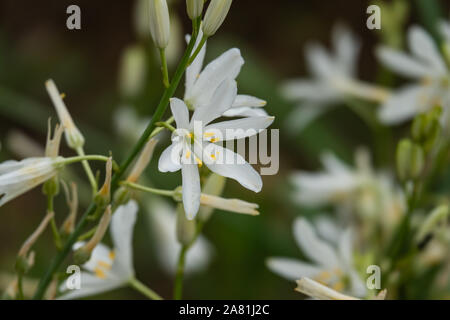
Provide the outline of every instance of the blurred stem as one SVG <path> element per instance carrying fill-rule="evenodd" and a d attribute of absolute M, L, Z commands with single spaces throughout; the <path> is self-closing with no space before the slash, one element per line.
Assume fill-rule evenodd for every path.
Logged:
<path fill-rule="evenodd" d="M 174 291 L 174 300 L 182 300 L 183 280 L 184 276 L 185 260 L 187 252 L 189 248 L 189 246 L 184 244 L 181 248 L 178 259 L 175 282 Z"/>
<path fill-rule="evenodd" d="M 155 128 L 155 124 L 160 121 L 165 112 L 169 102 L 169 100 L 174 94 L 188 65 L 189 58 L 196 42 L 196 36 L 192 36 L 190 41 L 181 61 L 176 71 L 170 87 L 165 90 L 160 102 L 149 124 L 129 155 L 116 172 L 112 180 L 112 194 L 116 189 L 121 178 L 130 165 L 141 151 L 147 142 L 149 137 Z M 74 231 L 67 240 L 62 250 L 54 259 L 39 283 L 38 288 L 33 298 L 34 299 L 42 299 L 45 292 L 52 279 L 53 275 L 57 270 L 70 252 L 73 245 L 81 234 L 88 221 L 88 217 L 96 211 L 96 204 L 92 202 L 81 218 Z M 197 21 L 199 27 L 200 21 Z"/>
<path fill-rule="evenodd" d="M 122 185 L 130 188 L 136 190 L 155 194 L 165 196 L 172 197 L 176 194 L 174 190 L 165 190 L 147 187 L 142 185 L 126 181 L 119 183 Z"/>
<path fill-rule="evenodd" d="M 57 227 L 55 219 L 55 215 L 53 214 L 51 218 L 50 223 L 56 248 L 61 251 L 62 245 L 61 238 Z M 49 212 L 53 212 L 54 214 L 54 196 L 52 195 L 48 195 L 47 198 L 47 211 Z"/>
<path fill-rule="evenodd" d="M 167 59 L 166 60 L 165 49 L 163 48 L 161 49 L 159 49 L 161 62 L 161 67 L 163 78 L 163 83 L 166 88 L 169 88 L 170 84 L 168 72 Z"/>
<path fill-rule="evenodd" d="M 18 294 L 18 300 L 24 300 L 23 285 L 23 275 L 20 271 L 17 276 L 17 280 Z"/>
<path fill-rule="evenodd" d="M 136 290 L 141 293 L 145 296 L 152 300 L 163 300 L 161 296 L 160 296 L 155 292 L 144 284 L 134 277 L 129 280 L 129 282 L 130 286 Z"/>
<path fill-rule="evenodd" d="M 95 196 L 96 192 L 97 194 L 98 188 L 97 181 L 87 160 L 83 160 L 82 163 L 82 165 L 85 171 L 92 188 L 93 195 Z M 77 154 L 80 156 L 85 156 L 84 148 L 80 147 L 76 149 Z"/>

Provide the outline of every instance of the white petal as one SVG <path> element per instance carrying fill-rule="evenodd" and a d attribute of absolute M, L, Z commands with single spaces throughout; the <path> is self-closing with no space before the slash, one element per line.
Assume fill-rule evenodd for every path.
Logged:
<path fill-rule="evenodd" d="M 397 50 L 392 49 L 387 47 L 382 46 L 377 48 L 376 53 L 379 60 L 387 67 L 403 76 L 413 78 L 422 78 L 428 76 L 433 72 L 428 66 L 421 62 Z"/>
<path fill-rule="evenodd" d="M 172 114 L 174 118 L 178 129 L 181 128 L 187 129 L 189 126 L 189 112 L 185 102 L 177 98 L 170 98 L 170 103 Z"/>
<path fill-rule="evenodd" d="M 86 272 L 81 272 L 81 289 L 68 290 L 66 286 L 66 282 L 64 282 L 61 289 L 64 291 L 64 294 L 57 299 L 65 300 L 72 299 L 76 299 L 90 296 L 113 290 L 120 287 L 124 285 L 124 283 L 116 280 L 104 279 L 99 278 L 93 275 Z"/>
<path fill-rule="evenodd" d="M 222 116 L 224 112 L 231 108 L 232 104 L 236 97 L 237 93 L 237 86 L 236 81 L 228 79 L 223 81 L 214 93 L 211 99 L 210 104 L 197 108 L 194 112 L 193 116 L 191 120 L 191 127 L 195 121 L 201 121 L 203 126 L 205 126 L 212 121 Z"/>
<path fill-rule="evenodd" d="M 333 28 L 332 37 L 333 45 L 336 51 L 336 55 L 338 63 L 342 70 L 345 75 L 349 76 L 354 76 L 356 73 L 357 59 L 360 49 L 361 44 L 355 36 L 346 25 L 338 24 Z"/>
<path fill-rule="evenodd" d="M 275 257 L 267 259 L 266 264 L 269 269 L 275 273 L 289 280 L 293 280 L 294 281 L 299 279 L 302 277 L 313 277 L 320 273 L 322 269 L 318 267 L 311 264 L 305 263 L 295 259 L 286 258 L 278 257 Z"/>
<path fill-rule="evenodd" d="M 439 21 L 438 28 L 441 34 L 445 39 L 446 42 L 450 42 L 450 23 L 444 20 L 440 20 L 442 21 Z"/>
<path fill-rule="evenodd" d="M 341 230 L 337 225 L 336 221 L 335 221 L 330 218 L 326 216 L 321 216 L 315 220 L 315 224 L 318 235 L 322 238 L 326 240 L 331 243 L 337 243 L 339 239 L 341 232 Z"/>
<path fill-rule="evenodd" d="M 312 102 L 323 103 L 328 103 L 333 102 L 340 97 L 339 93 L 328 85 L 328 82 L 320 81 L 315 81 L 302 79 L 298 79 L 289 81 L 282 86 L 282 93 L 287 99 L 296 100 L 307 100 Z"/>
<path fill-rule="evenodd" d="M 206 48 L 207 44 L 205 43 L 201 50 L 195 59 L 192 63 L 186 70 L 185 96 L 185 98 L 191 96 L 191 91 L 193 87 L 195 82 L 199 76 L 202 68 L 206 52 Z M 193 52 L 197 49 L 200 42 L 203 36 L 202 30 L 200 30 Z M 186 41 L 189 42 L 191 37 L 186 35 Z"/>
<path fill-rule="evenodd" d="M 112 238 L 114 246 L 115 258 L 112 271 L 124 278 L 127 279 L 134 275 L 133 260 L 133 248 L 132 244 L 133 240 L 133 231 L 137 216 L 138 206 L 134 200 L 128 201 L 128 203 L 117 208 L 112 218 L 111 229 Z"/>
<path fill-rule="evenodd" d="M 346 164 L 336 157 L 336 155 L 330 152 L 325 152 L 320 155 L 320 159 L 322 164 L 323 165 L 325 170 L 333 174 L 345 176 L 352 175 L 352 169 Z"/>
<path fill-rule="evenodd" d="M 182 195 L 184 208 L 187 218 L 190 220 L 194 219 L 199 210 L 200 202 L 200 197 L 201 193 L 199 173 L 197 164 L 182 164 Z"/>
<path fill-rule="evenodd" d="M 303 104 L 294 109 L 289 115 L 286 120 L 286 126 L 290 132 L 297 134 L 307 127 L 329 109 L 327 105 L 313 104 Z"/>
<path fill-rule="evenodd" d="M 220 141 L 234 140 L 240 139 L 258 134 L 261 130 L 265 129 L 271 125 L 274 121 L 274 117 L 270 116 L 266 116 L 264 117 L 250 117 L 227 121 L 220 122 L 209 125 L 205 127 L 204 132 L 205 138 L 203 139 L 209 141 L 214 137 Z M 216 134 L 216 136 L 211 136 L 210 134 Z"/>
<path fill-rule="evenodd" d="M 356 297 L 362 298 L 366 296 L 367 292 L 367 288 L 365 282 L 364 282 L 356 271 L 352 269 L 348 274 L 348 275 L 350 279 L 350 288 L 349 293 Z"/>
<path fill-rule="evenodd" d="M 311 72 L 315 77 L 320 78 L 325 78 L 332 77 L 336 75 L 336 69 L 335 62 L 328 52 L 326 51 L 324 47 L 318 44 L 309 44 L 306 49 L 306 58 L 308 62 L 308 66 Z"/>
<path fill-rule="evenodd" d="M 344 266 L 347 270 L 353 267 L 353 252 L 352 237 L 352 233 L 350 228 L 348 228 L 340 235 L 338 245 L 339 256 Z"/>
<path fill-rule="evenodd" d="M 245 160 L 242 156 L 226 148 L 210 143 L 205 146 L 203 156 L 204 162 L 210 170 L 222 176 L 236 180 L 244 187 L 255 192 L 259 192 L 262 188 L 262 181 L 261 177 L 255 169 L 249 164 Z M 215 154 L 215 160 L 211 160 L 211 154 Z"/>
<path fill-rule="evenodd" d="M 182 151 L 182 147 L 181 143 L 173 143 L 164 150 L 159 159 L 158 166 L 159 171 L 164 172 L 175 172 L 181 169 L 181 164 L 180 159 Z"/>
<path fill-rule="evenodd" d="M 427 62 L 429 66 L 431 66 L 435 75 L 446 75 L 446 68 L 445 63 L 442 58 L 433 40 L 429 34 L 422 28 L 418 26 L 412 26 L 408 32 L 408 40 L 409 46 L 413 54 L 423 60 Z"/>
<path fill-rule="evenodd" d="M 249 107 L 264 107 L 267 103 L 266 101 L 252 96 L 246 95 L 237 95 L 233 103 L 232 108 Z"/>
<path fill-rule="evenodd" d="M 232 107 L 224 113 L 223 114 L 224 117 L 254 117 L 267 116 L 268 114 L 264 109 L 257 107 Z"/>
<path fill-rule="evenodd" d="M 83 268 L 91 272 L 95 272 L 96 268 L 101 264 L 106 264 L 112 266 L 114 262 L 111 253 L 113 252 L 110 248 L 100 242 L 94 249 L 88 262 L 83 264 Z M 85 243 L 81 242 L 78 242 L 73 246 L 73 251 L 79 248 Z M 106 276 L 110 276 L 109 270 L 104 270 Z"/>
<path fill-rule="evenodd" d="M 339 261 L 336 255 L 335 251 L 330 245 L 318 238 L 314 229 L 312 225 L 305 219 L 300 218 L 295 221 L 294 226 L 294 235 L 297 242 L 303 253 L 309 258 L 313 261 L 327 269 L 331 269 L 339 266 Z"/>
<path fill-rule="evenodd" d="M 201 107 L 210 104 L 212 96 L 221 83 L 226 79 L 233 80 L 237 77 L 244 62 L 239 50 L 234 48 L 229 50 L 206 66 L 192 88 L 190 96 L 186 96 L 186 100 L 193 104 L 195 108 Z"/>
<path fill-rule="evenodd" d="M 381 121 L 385 124 L 397 124 L 413 118 L 417 114 L 424 110 L 427 105 L 430 101 L 430 93 L 428 88 L 424 86 L 414 85 L 407 86 L 399 90 L 395 93 L 391 95 L 389 99 L 380 107 L 378 115 Z"/>

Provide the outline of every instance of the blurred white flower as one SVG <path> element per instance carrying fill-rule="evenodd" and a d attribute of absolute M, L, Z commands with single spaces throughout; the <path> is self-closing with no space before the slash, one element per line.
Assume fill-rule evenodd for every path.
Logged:
<path fill-rule="evenodd" d="M 172 137 L 172 144 L 164 150 L 159 160 L 159 171 L 164 172 L 174 172 L 182 169 L 182 196 L 184 208 L 188 219 L 194 219 L 199 209 L 201 192 L 200 181 L 198 166 L 203 166 L 203 161 L 211 171 L 223 176 L 234 179 L 246 188 L 258 193 L 262 187 L 262 179 L 258 173 L 242 156 L 227 148 L 219 146 L 216 142 L 245 138 L 259 133 L 259 131 L 266 128 L 273 122 L 274 118 L 266 116 L 260 117 L 252 117 L 210 124 L 214 120 L 218 118 L 230 108 L 236 96 L 237 87 L 235 81 L 226 79 L 217 89 L 211 99 L 210 104 L 197 108 L 189 122 L 189 114 L 187 106 L 182 100 L 174 98 L 170 101 L 172 113 L 175 119 L 177 128 Z M 224 132 L 229 130 L 236 132 L 231 138 Z"/>
<path fill-rule="evenodd" d="M 10 160 L 0 163 L 0 206 L 4 205 L 7 202 L 25 193 L 55 176 L 63 165 L 64 158 L 60 157 L 56 157 L 52 158 L 48 157 L 40 157 L 36 158 L 30 158 L 19 161 Z"/>
<path fill-rule="evenodd" d="M 382 46 L 377 49 L 376 53 L 381 62 L 387 67 L 398 74 L 416 81 L 415 83 L 409 84 L 399 89 L 390 96 L 382 105 L 379 111 L 379 117 L 382 122 L 386 124 L 396 124 L 413 118 L 416 114 L 424 112 L 437 105 L 444 106 L 443 117 L 448 117 L 448 112 L 447 107 L 450 101 L 450 85 L 449 71 L 434 41 L 428 33 L 419 26 L 412 26 L 408 31 L 408 46 L 411 54 L 404 53 L 394 49 Z"/>
<path fill-rule="evenodd" d="M 191 110 L 210 104 L 212 96 L 221 83 L 228 79 L 235 80 L 239 74 L 244 61 L 242 57 L 239 49 L 234 48 L 227 51 L 211 62 L 202 70 L 204 60 L 206 52 L 206 42 L 198 55 L 191 65 L 187 68 L 186 73 L 185 93 L 184 100 Z M 240 116 L 248 117 L 253 116 L 263 116 L 268 115 L 262 107 L 266 106 L 266 101 L 260 99 L 249 95 L 237 95 L 234 100 L 231 108 L 224 112 L 223 116 L 231 117 Z M 198 46 L 202 36 L 201 31 L 196 44 Z M 187 35 L 187 42 L 191 38 Z"/>
<path fill-rule="evenodd" d="M 267 260 L 267 265 L 272 271 L 285 278 L 293 281 L 305 277 L 309 277 L 338 291 L 345 292 L 358 297 L 364 297 L 366 294 L 366 288 L 364 283 L 359 276 L 354 267 L 353 260 L 352 231 L 349 229 L 339 231 L 339 236 L 337 240 L 333 242 L 326 241 L 320 238 L 316 227 L 312 225 L 304 218 L 298 218 L 294 223 L 293 232 L 298 245 L 307 258 L 311 259 L 311 263 L 290 258 L 272 257 Z"/>
<path fill-rule="evenodd" d="M 151 229 L 151 233 L 154 238 L 158 260 L 165 271 L 171 274 L 175 274 L 179 253 L 181 246 L 176 237 L 176 211 L 175 207 L 158 197 L 150 196 L 146 196 L 143 200 L 143 204 L 146 209 L 149 225 Z M 213 247 L 210 243 L 204 236 L 200 235 L 192 245 L 187 253 L 185 271 L 188 274 L 194 272 L 204 271 L 210 262 L 213 251 Z"/>
<path fill-rule="evenodd" d="M 86 271 L 81 271 L 81 288 L 76 290 L 69 290 L 64 282 L 60 290 L 64 293 L 59 299 L 74 299 L 98 294 L 104 292 L 113 290 L 127 285 L 134 276 L 132 238 L 133 240 L 133 231 L 137 216 L 138 206 L 136 202 L 132 200 L 125 205 L 118 207 L 113 216 L 110 229 L 114 248 L 113 250 L 102 244 L 98 244 L 93 251 L 90 260 L 82 266 Z M 74 249 L 82 247 L 84 243 L 75 243 Z"/>
<path fill-rule="evenodd" d="M 306 50 L 306 59 L 312 78 L 306 79 L 302 78 L 289 81 L 283 86 L 282 91 L 285 97 L 291 100 L 300 102 L 299 106 L 289 118 L 289 126 L 298 130 L 305 128 L 308 124 L 327 110 L 331 105 L 335 105 L 343 102 L 347 98 L 352 96 L 370 100 L 379 101 L 385 99 L 389 93 L 384 89 L 367 84 L 356 79 L 357 58 L 360 50 L 360 43 L 349 29 L 342 25 L 338 24 L 332 29 L 332 41 L 334 52 L 329 52 L 320 44 L 310 44 Z"/>
<path fill-rule="evenodd" d="M 367 152 L 363 149 L 359 149 L 355 155 L 356 168 L 349 166 L 330 153 L 325 153 L 320 157 L 324 168 L 323 172 L 314 173 L 302 171 L 294 174 L 291 179 L 295 186 L 294 201 L 302 205 L 311 206 L 318 206 L 330 204 L 338 205 L 338 209 L 345 211 L 356 210 L 362 217 L 376 219 L 389 230 L 401 216 L 405 207 L 405 200 L 401 189 L 394 184 L 393 176 L 386 172 L 375 172 L 371 165 Z"/>

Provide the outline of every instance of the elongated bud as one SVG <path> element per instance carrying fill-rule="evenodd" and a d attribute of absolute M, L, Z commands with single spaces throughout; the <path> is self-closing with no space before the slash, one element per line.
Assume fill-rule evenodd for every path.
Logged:
<path fill-rule="evenodd" d="M 232 0 L 211 0 L 206 12 L 202 26 L 204 36 L 208 37 L 214 35 L 224 21 L 228 13 L 232 3 Z"/>
<path fill-rule="evenodd" d="M 104 183 L 102 187 L 98 192 L 95 197 L 95 201 L 99 207 L 104 208 L 104 205 L 105 206 L 110 203 L 111 197 L 111 190 L 112 168 L 112 158 L 111 157 L 106 161 L 105 179 Z"/>
<path fill-rule="evenodd" d="M 187 12 L 190 19 L 193 20 L 201 16 L 203 11 L 203 8 L 205 0 L 186 0 Z"/>
<path fill-rule="evenodd" d="M 441 205 L 436 208 L 430 213 L 428 215 L 424 222 L 420 227 L 417 234 L 416 241 L 419 245 L 423 242 L 427 236 L 429 234 L 436 230 L 437 227 L 442 224 L 445 224 L 449 213 L 448 206 L 446 205 Z"/>
<path fill-rule="evenodd" d="M 150 26 L 151 34 L 156 46 L 161 49 L 166 48 L 169 42 L 170 36 L 170 25 L 169 12 L 166 0 L 149 0 Z"/>
<path fill-rule="evenodd" d="M 78 210 L 78 193 L 77 186 L 76 184 L 72 182 L 71 185 L 71 193 L 68 189 L 67 185 L 63 184 L 64 189 L 66 197 L 67 204 L 69 208 L 69 214 L 63 224 L 61 230 L 63 234 L 67 235 L 71 234 L 74 230 L 75 226 L 76 218 Z"/>
<path fill-rule="evenodd" d="M 295 290 L 311 297 L 321 300 L 360 300 L 357 298 L 353 297 L 343 294 L 332 289 L 313 280 L 306 277 L 304 277 L 297 281 L 297 287 Z"/>
<path fill-rule="evenodd" d="M 93 250 L 100 242 L 103 238 L 106 232 L 110 222 L 111 218 L 111 206 L 109 205 L 106 209 L 98 225 L 95 233 L 89 241 L 89 242 L 74 252 L 74 259 L 75 263 L 79 264 L 83 264 L 87 262 L 90 258 Z"/>
<path fill-rule="evenodd" d="M 400 180 L 405 181 L 418 178 L 422 171 L 424 166 L 424 153 L 422 148 L 418 145 L 412 142 L 408 139 L 403 139 L 398 145 L 396 155 L 397 170 Z"/>
<path fill-rule="evenodd" d="M 188 220 L 184 211 L 183 207 L 180 203 L 177 207 L 176 233 L 178 242 L 183 245 L 190 245 L 195 238 L 196 232 L 196 220 Z"/>
<path fill-rule="evenodd" d="M 134 183 L 136 183 L 139 178 L 148 165 L 152 157 L 154 149 L 158 141 L 158 140 L 154 139 L 150 139 L 146 144 L 138 159 L 133 167 L 133 168 L 126 181 Z"/>
<path fill-rule="evenodd" d="M 237 199 L 227 199 L 220 197 L 201 193 L 200 201 L 201 205 L 206 206 L 217 209 L 238 213 L 251 215 L 255 216 L 260 214 L 257 210 L 259 208 L 258 204 L 252 203 Z"/>
<path fill-rule="evenodd" d="M 58 156 L 59 154 L 60 143 L 62 135 L 64 131 L 63 127 L 62 127 L 57 124 L 55 127 L 53 138 L 52 139 L 51 130 L 51 121 L 52 120 L 48 119 L 48 125 L 47 138 L 45 152 L 45 156 L 47 157 L 54 158 Z"/>
<path fill-rule="evenodd" d="M 214 196 L 220 196 L 223 192 L 225 186 L 226 180 L 224 177 L 214 173 L 213 173 L 208 176 L 202 190 L 203 193 Z M 215 208 L 208 206 L 201 206 L 198 213 L 198 219 L 201 221 L 207 221 L 211 216 Z"/>
<path fill-rule="evenodd" d="M 138 94 L 141 89 L 142 89 L 145 82 L 147 68 L 146 54 L 145 50 L 142 46 L 134 45 L 136 46 L 131 46 L 125 49 L 121 59 L 121 63 L 119 73 L 119 88 L 122 94 L 127 97 L 132 97 Z"/>
<path fill-rule="evenodd" d="M 19 251 L 18 256 L 19 257 L 26 258 L 30 249 L 34 244 L 46 228 L 48 224 L 54 216 L 53 212 L 49 211 L 41 222 L 37 228 L 28 238 L 24 243 Z"/>
<path fill-rule="evenodd" d="M 75 125 L 59 92 L 53 80 L 47 80 L 46 83 L 46 87 L 50 97 L 54 105 L 60 121 L 65 131 L 65 135 L 67 143 L 69 147 L 76 150 L 77 149 L 83 147 L 85 141 L 84 137 Z"/>

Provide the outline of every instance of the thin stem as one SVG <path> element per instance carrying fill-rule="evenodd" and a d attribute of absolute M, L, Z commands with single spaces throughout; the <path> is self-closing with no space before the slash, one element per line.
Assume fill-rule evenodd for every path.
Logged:
<path fill-rule="evenodd" d="M 78 156 L 65 158 L 60 161 L 60 163 L 65 165 L 74 163 L 79 162 L 88 161 L 102 161 L 107 162 L 109 158 L 109 157 L 98 155 L 87 155 L 83 156 Z"/>
<path fill-rule="evenodd" d="M 189 248 L 189 246 L 185 245 L 183 245 L 180 251 L 178 261 L 176 273 L 175 283 L 174 290 L 174 299 L 177 300 L 182 300 L 183 280 L 184 276 L 185 260 L 187 252 Z"/>
<path fill-rule="evenodd" d="M 176 71 L 172 82 L 169 88 L 166 89 L 152 118 L 146 129 L 126 159 L 118 169 L 112 180 L 112 192 L 115 191 L 121 178 L 130 165 L 143 148 L 147 142 L 149 137 L 155 128 L 155 124 L 160 121 L 165 112 L 169 102 L 169 100 L 175 92 L 188 65 L 189 57 L 190 57 L 196 41 L 197 36 L 193 36 L 190 41 L 181 61 Z M 74 231 L 67 240 L 63 248 L 60 253 L 56 255 L 54 259 L 39 283 L 38 288 L 33 298 L 34 299 L 42 299 L 46 289 L 51 281 L 53 276 L 71 250 L 73 245 L 81 234 L 88 221 L 87 217 L 96 211 L 96 204 L 92 202 L 83 215 L 80 220 Z M 104 157 L 103 161 L 107 161 L 108 158 Z M 201 21 L 197 21 L 198 25 Z"/>
<path fill-rule="evenodd" d="M 169 88 L 170 85 L 168 72 L 167 61 L 165 54 L 165 49 L 163 48 L 159 50 L 160 54 L 161 63 L 161 67 L 163 78 L 163 83 L 166 88 Z"/>
<path fill-rule="evenodd" d="M 98 186 L 97 181 L 87 160 L 83 160 L 82 163 L 82 165 L 85 171 L 92 188 L 93 194 L 94 195 L 96 194 L 98 190 Z M 79 156 L 85 156 L 84 148 L 80 147 L 76 149 L 76 151 Z"/>
<path fill-rule="evenodd" d="M 50 220 L 50 223 L 56 248 L 59 250 L 62 248 L 62 244 L 60 235 L 56 224 L 55 215 L 53 214 Z M 54 196 L 52 195 L 48 195 L 47 198 L 47 211 L 50 212 L 54 212 Z"/>
<path fill-rule="evenodd" d="M 18 299 L 20 300 L 24 300 L 23 285 L 23 274 L 19 272 L 17 276 L 17 281 L 18 295 Z"/>
<path fill-rule="evenodd" d="M 175 191 L 173 190 L 165 190 L 153 188 L 148 187 L 134 183 L 126 181 L 122 182 L 120 184 L 136 190 L 147 192 L 159 195 L 165 196 L 172 197 L 175 195 Z"/>
<path fill-rule="evenodd" d="M 164 299 L 151 289 L 137 279 L 133 277 L 129 281 L 130 286 L 136 290 L 141 293 L 145 296 L 152 300 L 162 300 Z"/>
<path fill-rule="evenodd" d="M 162 127 L 158 127 L 156 128 L 155 128 L 149 138 L 150 139 L 154 137 L 166 128 Z M 165 122 L 166 124 L 170 124 L 174 122 L 174 117 L 172 116 L 167 120 Z"/>
<path fill-rule="evenodd" d="M 191 57 L 189 61 L 188 65 L 191 65 L 193 63 L 197 56 L 200 52 L 202 48 L 206 42 L 208 38 L 207 36 L 203 35 L 203 36 L 196 50 Z"/>
<path fill-rule="evenodd" d="M 174 132 L 176 129 L 171 125 L 165 122 L 159 122 L 155 124 L 159 127 L 161 127 L 166 128 L 172 132 Z"/>

